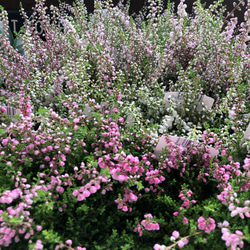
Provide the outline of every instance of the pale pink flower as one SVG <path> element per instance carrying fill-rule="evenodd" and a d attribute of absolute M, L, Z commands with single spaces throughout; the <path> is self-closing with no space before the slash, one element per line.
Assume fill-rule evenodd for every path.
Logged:
<path fill-rule="evenodd" d="M 79 121 L 78 117 L 77 119 L 76 117 L 73 121 L 74 123 L 78 123 Z"/>
<path fill-rule="evenodd" d="M 36 229 L 37 231 L 41 231 L 42 230 L 42 226 L 38 225 L 37 224 Z"/>
<path fill-rule="evenodd" d="M 72 244 L 72 240 L 71 239 L 67 239 L 69 240 L 66 240 L 66 244 L 72 245 L 70 244 Z"/>
<path fill-rule="evenodd" d="M 175 239 L 179 238 L 179 232 L 175 230 L 176 231 L 173 231 L 172 235 Z"/>
<path fill-rule="evenodd" d="M 43 249 L 43 245 L 41 240 L 37 240 L 35 247 L 35 250 L 38 250 Z"/>

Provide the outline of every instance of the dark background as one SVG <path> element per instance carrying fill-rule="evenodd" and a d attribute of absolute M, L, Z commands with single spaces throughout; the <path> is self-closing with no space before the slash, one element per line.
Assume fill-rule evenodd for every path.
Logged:
<path fill-rule="evenodd" d="M 22 25 L 22 19 L 19 14 L 20 6 L 21 1 L 23 7 L 27 13 L 27 14 L 31 14 L 32 8 L 35 4 L 35 0 L 0 0 L 0 4 L 8 11 L 10 24 L 10 28 L 15 31 L 18 31 Z M 143 6 L 146 0 L 131 0 L 130 7 L 130 11 L 129 9 L 130 14 L 134 13 L 138 13 Z M 89 13 L 94 12 L 94 0 L 85 0 L 84 2 L 86 6 Z M 245 7 L 240 11 L 235 11 L 235 16 L 237 16 L 239 21 L 240 22 L 244 21 L 244 15 Z M 192 7 L 195 0 L 186 0 L 185 2 L 187 5 L 187 12 L 191 14 L 192 12 Z M 234 9 L 233 6 L 233 0 L 224 0 L 224 2 L 227 6 L 227 11 L 230 12 Z M 58 5 L 58 0 L 46 0 L 45 4 L 48 6 L 52 5 Z M 201 3 L 206 3 L 206 7 L 213 3 L 213 0 L 201 0 Z M 174 2 L 176 7 L 179 4 L 180 0 L 171 0 L 171 2 Z M 73 3 L 73 0 L 61 0 L 64 2 L 71 4 Z M 115 6 L 120 0 L 113 0 Z M 164 6 L 166 7 L 168 0 L 164 1 Z"/>

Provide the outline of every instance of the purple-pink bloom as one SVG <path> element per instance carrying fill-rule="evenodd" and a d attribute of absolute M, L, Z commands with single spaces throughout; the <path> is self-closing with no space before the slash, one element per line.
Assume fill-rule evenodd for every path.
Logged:
<path fill-rule="evenodd" d="M 85 199 L 85 196 L 83 194 L 79 194 L 77 198 L 78 201 L 81 201 Z"/>
<path fill-rule="evenodd" d="M 179 232 L 175 230 L 176 231 L 173 231 L 172 235 L 175 239 L 179 238 Z"/>
<path fill-rule="evenodd" d="M 188 220 L 185 216 L 183 219 L 183 223 L 186 224 L 188 223 Z"/>
<path fill-rule="evenodd" d="M 38 250 L 43 249 L 43 245 L 41 240 L 37 240 L 35 247 L 35 250 Z"/>
<path fill-rule="evenodd" d="M 37 225 L 36 228 L 37 231 L 41 231 L 42 230 L 42 226 L 41 225 Z"/>
<path fill-rule="evenodd" d="M 78 123 L 79 121 L 78 117 L 77 119 L 76 117 L 73 121 L 74 123 Z"/>
<path fill-rule="evenodd" d="M 178 246 L 181 248 L 182 248 L 186 245 L 187 245 L 189 241 L 187 240 L 189 239 L 184 238 L 184 239 L 178 242 Z"/>
<path fill-rule="evenodd" d="M 66 240 L 66 244 L 72 245 L 70 244 L 72 244 L 72 240 L 71 239 L 67 239 L 69 240 Z"/>

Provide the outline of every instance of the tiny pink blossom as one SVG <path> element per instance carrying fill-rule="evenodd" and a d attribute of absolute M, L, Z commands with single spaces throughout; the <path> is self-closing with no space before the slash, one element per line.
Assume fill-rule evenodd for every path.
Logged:
<path fill-rule="evenodd" d="M 3 107 L 1 107 L 1 112 L 5 112 L 7 110 Z"/>
<path fill-rule="evenodd" d="M 222 150 L 221 153 L 222 156 L 226 156 L 226 151 L 224 150 Z"/>
<path fill-rule="evenodd" d="M 123 206 L 122 210 L 125 212 L 128 211 L 128 207 L 127 206 Z"/>
<path fill-rule="evenodd" d="M 96 193 L 97 189 L 95 186 L 94 186 L 92 186 L 89 191 L 91 191 L 89 192 L 93 194 Z"/>
<path fill-rule="evenodd" d="M 80 201 L 84 200 L 85 198 L 86 197 L 82 194 L 80 194 L 79 196 L 78 194 L 77 200 Z"/>
<path fill-rule="evenodd" d="M 186 224 L 188 223 L 188 220 L 185 216 L 183 219 L 183 223 Z"/>
<path fill-rule="evenodd" d="M 41 231 L 42 230 L 42 226 L 38 225 L 37 224 L 36 229 L 37 231 Z"/>
<path fill-rule="evenodd" d="M 68 239 L 67 241 L 66 239 L 66 244 L 72 245 L 70 244 L 72 244 L 72 240 Z"/>
<path fill-rule="evenodd" d="M 183 241 L 179 241 L 178 244 L 179 248 L 183 248 L 185 244 L 184 243 Z"/>
<path fill-rule="evenodd" d="M 5 147 L 8 143 L 8 139 L 3 139 L 2 142 Z"/>
<path fill-rule="evenodd" d="M 172 235 L 175 239 L 179 238 L 179 232 L 177 231 L 173 231 Z"/>
<path fill-rule="evenodd" d="M 79 193 L 79 191 L 78 190 L 74 190 L 72 194 L 74 194 L 72 195 L 76 197 Z"/>
<path fill-rule="evenodd" d="M 91 193 L 87 190 L 86 189 L 83 193 L 83 194 L 85 197 L 89 197 Z"/>
<path fill-rule="evenodd" d="M 48 162 L 49 160 L 50 162 L 50 157 L 48 156 L 47 156 L 43 159 Z"/>
<path fill-rule="evenodd" d="M 35 250 L 38 250 L 43 249 L 43 245 L 41 240 L 37 240 L 35 247 Z"/>

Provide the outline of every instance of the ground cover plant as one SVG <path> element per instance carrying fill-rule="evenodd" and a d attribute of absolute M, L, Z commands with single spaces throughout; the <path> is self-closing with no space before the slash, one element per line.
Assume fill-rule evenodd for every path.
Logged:
<path fill-rule="evenodd" d="M 0 61 L 0 80 L 2 87 L 0 91 L 0 249 L 119 249 L 248 249 L 250 245 L 249 221 L 250 213 L 250 133 L 249 129 L 250 97 L 250 52 L 249 48 L 250 8 L 245 12 L 245 22 L 237 25 L 237 19 L 229 15 L 224 19 L 222 1 L 217 1 L 206 10 L 198 1 L 193 5 L 194 12 L 192 16 L 187 15 L 185 1 L 181 0 L 175 13 L 171 3 L 165 11 L 159 1 L 149 0 L 149 7 L 136 16 L 128 16 L 128 6 L 113 6 L 110 1 L 95 1 L 95 12 L 89 16 L 83 3 L 79 0 L 72 6 L 61 4 L 59 8 L 51 6 L 49 14 L 42 0 L 37 0 L 33 15 L 29 19 L 21 8 L 25 25 L 18 36 L 23 45 L 21 53 L 11 45 L 8 35 L 8 13 L 1 8 Z M 42 36 L 38 36 L 36 22 L 41 22 Z M 163 137 L 164 147 L 157 152 L 157 144 Z M 214 99 L 210 107 L 205 101 L 209 97 Z M 239 0 L 234 9 L 246 4 Z"/>

